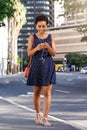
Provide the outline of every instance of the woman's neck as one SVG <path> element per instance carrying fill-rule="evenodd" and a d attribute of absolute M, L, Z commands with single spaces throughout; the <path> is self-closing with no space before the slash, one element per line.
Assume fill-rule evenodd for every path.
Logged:
<path fill-rule="evenodd" d="M 47 34 L 45 33 L 37 33 L 37 35 L 39 38 L 43 38 L 47 37 Z"/>

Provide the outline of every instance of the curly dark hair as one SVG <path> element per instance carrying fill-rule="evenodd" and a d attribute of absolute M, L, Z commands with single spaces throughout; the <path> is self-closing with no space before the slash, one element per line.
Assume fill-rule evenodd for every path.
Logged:
<path fill-rule="evenodd" d="M 47 16 L 46 16 L 42 14 L 40 15 L 38 15 L 35 20 L 35 24 L 37 24 L 37 22 L 41 21 L 45 21 L 46 23 L 47 24 L 48 24 L 48 20 Z"/>

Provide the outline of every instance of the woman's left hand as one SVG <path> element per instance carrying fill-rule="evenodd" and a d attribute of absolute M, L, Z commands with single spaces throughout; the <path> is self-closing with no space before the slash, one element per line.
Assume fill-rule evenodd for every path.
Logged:
<path fill-rule="evenodd" d="M 48 43 L 44 43 L 44 48 L 47 49 L 49 48 L 49 44 Z"/>

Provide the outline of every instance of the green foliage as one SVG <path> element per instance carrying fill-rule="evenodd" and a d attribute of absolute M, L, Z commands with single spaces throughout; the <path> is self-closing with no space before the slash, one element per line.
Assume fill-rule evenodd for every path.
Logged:
<path fill-rule="evenodd" d="M 84 25 L 80 25 L 77 29 L 77 31 L 84 34 L 85 35 L 81 38 L 81 42 L 87 42 L 87 24 L 82 24 Z"/>
<path fill-rule="evenodd" d="M 81 42 L 87 42 L 87 36 L 83 36 L 81 39 Z"/>
<path fill-rule="evenodd" d="M 65 15 L 74 17 L 75 14 L 82 11 L 83 9 L 82 2 L 81 2 L 77 0 L 64 0 L 64 3 Z"/>
<path fill-rule="evenodd" d="M 9 18 L 12 17 L 15 10 L 13 7 L 13 0 L 0 0 L 0 21 L 4 21 L 2 20 L 7 17 Z"/>
<path fill-rule="evenodd" d="M 75 17 L 76 13 L 83 12 L 84 10 L 84 8 L 85 10 L 87 6 L 84 5 L 87 5 L 87 2 L 83 2 L 76 0 L 63 0 L 65 1 L 61 0 L 56 0 L 61 4 L 63 4 L 64 10 L 64 16 L 68 16 L 72 18 L 73 17 Z"/>
<path fill-rule="evenodd" d="M 0 21 L 0 26 L 3 26 L 4 23 L 3 22 L 4 18 L 7 18 L 5 17 L 9 18 L 14 17 L 16 23 L 16 27 L 20 28 L 18 29 L 23 28 L 21 27 L 25 24 L 26 20 L 26 15 L 25 17 L 26 13 L 26 10 L 23 4 L 21 4 L 20 0 L 0 0 L 0 19 L 1 23 Z"/>
<path fill-rule="evenodd" d="M 85 11 L 86 13 L 87 9 L 87 0 L 82 1 L 76 0 L 64 0 L 64 5 L 63 3 L 64 12 L 64 16 L 70 19 L 77 19 L 77 20 L 85 17 L 81 15 L 78 15 L 79 12 L 79 14 Z M 84 35 L 81 40 L 82 42 L 86 41 L 87 43 L 87 24 L 82 24 L 84 25 L 80 25 L 77 29 L 78 32 L 79 30 L 79 32 L 84 34 Z M 62 2 L 63 2 L 62 0 L 57 0 Z"/>
<path fill-rule="evenodd" d="M 84 33 L 84 34 L 87 33 L 87 24 L 82 24 L 84 25 L 80 25 L 77 29 L 77 31 Z"/>
<path fill-rule="evenodd" d="M 24 61 L 24 65 L 27 66 L 29 61 L 30 60 L 25 59 Z"/>
<path fill-rule="evenodd" d="M 19 55 L 17 58 L 17 65 L 20 65 L 21 63 L 21 57 Z"/>
<path fill-rule="evenodd" d="M 87 55 L 83 54 L 71 53 L 66 54 L 65 56 L 67 59 L 67 63 L 72 64 L 70 65 L 75 65 L 80 67 L 81 66 L 86 66 L 87 64 Z"/>

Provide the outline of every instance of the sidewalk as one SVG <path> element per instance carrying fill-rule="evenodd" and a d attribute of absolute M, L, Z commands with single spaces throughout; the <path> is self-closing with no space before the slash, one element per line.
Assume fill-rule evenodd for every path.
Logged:
<path fill-rule="evenodd" d="M 5 74 L 7 75 L 3 74 L 2 76 L 0 73 L 0 78 L 4 78 L 13 76 L 18 75 L 20 75 L 24 72 L 18 72 L 20 73 L 10 74 Z"/>
<path fill-rule="evenodd" d="M 0 99 L 0 130 L 46 130 L 50 129 L 51 130 L 81 130 L 79 129 L 78 129 L 72 126 L 67 124 L 60 121 L 54 120 L 53 119 L 49 117 L 49 121 L 54 125 L 49 128 L 39 124 L 36 124 L 34 120 L 35 120 L 35 114 L 32 110 L 32 112 L 30 111 L 17 106 L 17 105 L 12 104 L 6 100 L 4 100 L 1 96 Z"/>

